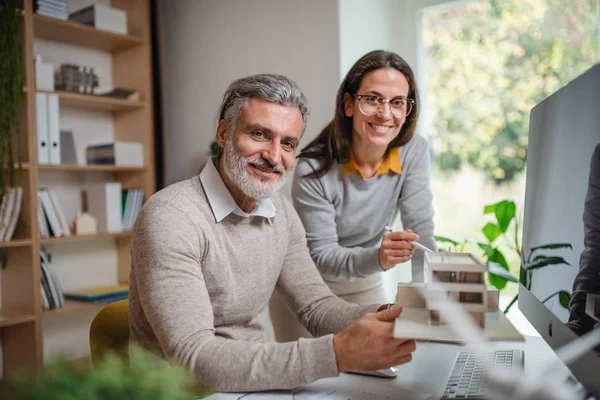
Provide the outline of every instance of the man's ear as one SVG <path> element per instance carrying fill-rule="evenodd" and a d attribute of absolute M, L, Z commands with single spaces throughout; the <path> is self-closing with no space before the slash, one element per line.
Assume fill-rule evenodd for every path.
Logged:
<path fill-rule="evenodd" d="M 349 93 L 345 93 L 344 96 L 344 110 L 346 117 L 352 117 L 353 115 L 353 106 L 352 102 L 353 98 Z"/>
<path fill-rule="evenodd" d="M 228 125 L 227 123 L 224 119 L 219 121 L 217 128 L 216 135 L 216 141 L 218 145 L 222 148 L 224 148 L 228 135 Z"/>

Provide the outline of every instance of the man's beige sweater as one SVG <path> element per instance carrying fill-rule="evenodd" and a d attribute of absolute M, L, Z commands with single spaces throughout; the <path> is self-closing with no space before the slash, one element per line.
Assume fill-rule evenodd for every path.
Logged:
<path fill-rule="evenodd" d="M 217 224 L 198 175 L 192 179 L 172 185 L 152 196 L 138 216 L 132 236 L 132 265 L 130 291 L 129 320 L 132 340 L 189 368 L 202 385 L 215 388 L 220 391 L 253 391 L 295 387 L 322 378 L 338 375 L 333 346 L 333 333 L 339 332 L 368 311 L 375 311 L 377 306 L 361 307 L 344 302 L 333 295 L 321 278 L 308 252 L 303 226 L 297 214 L 287 199 L 277 193 L 272 200 L 278 212 L 272 220 L 262 217 L 241 217 L 233 213 Z M 266 307 L 273 290 L 277 291 L 301 323 L 317 338 L 285 343 L 266 342 L 258 314 Z"/>

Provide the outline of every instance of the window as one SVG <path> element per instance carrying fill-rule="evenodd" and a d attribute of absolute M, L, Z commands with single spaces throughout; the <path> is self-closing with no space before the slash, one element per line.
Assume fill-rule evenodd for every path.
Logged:
<path fill-rule="evenodd" d="M 483 206 L 509 198 L 517 203 L 518 218 L 523 206 L 529 113 L 532 107 L 598 62 L 598 0 L 578 0 L 567 3 L 561 0 L 483 0 L 424 9 L 420 16 L 421 53 L 419 77 L 423 104 L 420 122 L 423 133 L 428 136 L 432 150 L 432 184 L 436 213 L 436 234 L 452 238 L 459 242 L 469 237 L 480 240 L 484 238 L 481 230 L 487 219 L 483 214 Z M 504 254 L 514 275 L 518 276 L 519 259 L 516 252 L 506 250 Z M 475 244 L 468 244 L 465 250 L 483 258 L 483 251 Z M 515 294 L 518 285 L 509 285 L 503 295 Z"/>

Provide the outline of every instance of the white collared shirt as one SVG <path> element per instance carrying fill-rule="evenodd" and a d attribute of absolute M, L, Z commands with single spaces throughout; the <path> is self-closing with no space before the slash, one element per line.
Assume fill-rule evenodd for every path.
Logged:
<path fill-rule="evenodd" d="M 276 209 L 270 198 L 257 200 L 257 206 L 252 212 L 247 213 L 240 209 L 222 179 L 211 158 L 206 164 L 200 174 L 200 180 L 205 192 L 214 216 L 217 223 L 221 221 L 231 213 L 244 217 L 253 217 L 258 216 L 266 218 L 271 222 L 271 218 L 275 217 L 276 213 Z"/>

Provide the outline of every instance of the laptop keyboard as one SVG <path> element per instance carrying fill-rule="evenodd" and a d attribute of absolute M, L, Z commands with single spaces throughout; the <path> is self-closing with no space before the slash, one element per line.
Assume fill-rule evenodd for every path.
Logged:
<path fill-rule="evenodd" d="M 514 366 L 523 366 L 524 358 L 524 354 L 522 350 L 512 349 L 507 350 L 498 350 L 484 353 L 462 352 L 458 353 L 445 389 L 444 393 L 441 398 L 446 399 L 464 398 L 471 399 L 485 399 L 486 397 L 483 386 L 483 375 L 491 369 L 501 369 L 505 371 L 510 372 Z"/>

